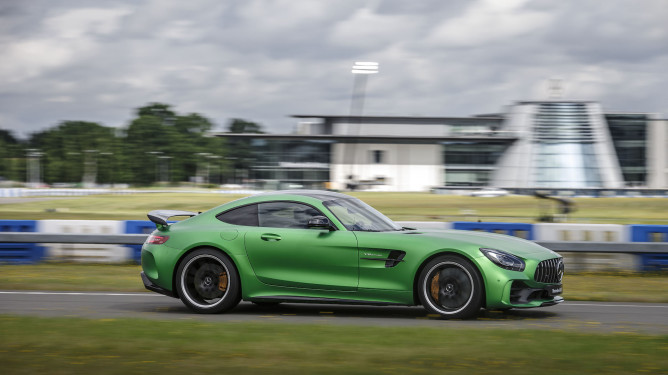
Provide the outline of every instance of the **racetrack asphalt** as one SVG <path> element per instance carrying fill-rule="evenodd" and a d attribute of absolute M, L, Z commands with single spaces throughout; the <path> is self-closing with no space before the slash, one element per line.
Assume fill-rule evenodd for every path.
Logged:
<path fill-rule="evenodd" d="M 48 317 L 75 317 L 91 319 L 112 318 L 136 318 L 160 320 L 186 320 L 228 323 L 241 322 L 264 322 L 298 324 L 332 324 L 374 326 L 417 326 L 459 328 L 554 329 L 558 330 L 617 333 L 668 334 L 668 304 L 597 302 L 565 302 L 555 306 L 533 309 L 516 309 L 504 312 L 482 310 L 476 320 L 441 320 L 437 316 L 429 315 L 422 307 L 388 307 L 349 305 L 286 303 L 274 306 L 260 306 L 244 301 L 228 313 L 211 315 L 193 313 L 184 306 L 180 300 L 152 293 L 68 292 L 42 291 L 0 291 L 0 314 L 21 315 Z"/>

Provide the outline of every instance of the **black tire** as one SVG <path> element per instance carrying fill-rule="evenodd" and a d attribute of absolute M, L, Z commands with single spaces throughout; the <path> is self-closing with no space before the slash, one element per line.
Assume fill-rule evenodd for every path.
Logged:
<path fill-rule="evenodd" d="M 224 254 L 216 249 L 204 248 L 193 251 L 184 258 L 177 269 L 176 278 L 176 285 L 179 297 L 186 306 L 198 313 L 221 313 L 234 307 L 240 302 L 240 283 L 238 273 L 232 261 Z"/>
<path fill-rule="evenodd" d="M 435 258 L 426 264 L 418 279 L 418 288 L 419 298 L 422 304 L 429 312 L 438 314 L 447 319 L 462 319 L 473 318 L 478 314 L 483 303 L 483 283 L 479 272 L 476 267 L 462 257 L 451 255 L 443 255 Z"/>

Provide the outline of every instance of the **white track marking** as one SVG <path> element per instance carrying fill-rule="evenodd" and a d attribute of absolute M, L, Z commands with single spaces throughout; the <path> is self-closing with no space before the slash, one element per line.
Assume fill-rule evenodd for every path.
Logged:
<path fill-rule="evenodd" d="M 607 307 L 622 307 L 645 308 L 668 308 L 668 305 L 663 306 L 655 305 L 646 305 L 624 304 L 603 304 L 583 303 L 569 303 L 566 305 L 573 306 L 584 306 Z"/>
<path fill-rule="evenodd" d="M 149 293 L 115 293 L 93 292 L 47 292 L 25 291 L 0 291 L 0 294 L 7 294 L 30 295 L 73 295 L 96 296 L 136 296 L 159 297 L 163 295 Z"/>
<path fill-rule="evenodd" d="M 156 293 L 116 293 L 94 292 L 67 292 L 45 291 L 0 291 L 0 294 L 32 295 L 71 295 L 94 296 L 124 296 L 157 297 L 166 297 Z M 560 306 L 582 306 L 605 307 L 618 307 L 641 308 L 668 308 L 668 304 L 664 305 L 648 305 L 626 304 L 615 304 L 593 303 L 566 302 Z"/>

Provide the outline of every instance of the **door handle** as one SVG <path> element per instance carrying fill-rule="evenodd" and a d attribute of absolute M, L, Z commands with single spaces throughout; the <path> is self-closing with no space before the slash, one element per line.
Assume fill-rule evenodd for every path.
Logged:
<path fill-rule="evenodd" d="M 281 236 L 276 234 L 268 233 L 266 233 L 261 235 L 261 239 L 265 241 L 279 241 L 281 240 Z"/>

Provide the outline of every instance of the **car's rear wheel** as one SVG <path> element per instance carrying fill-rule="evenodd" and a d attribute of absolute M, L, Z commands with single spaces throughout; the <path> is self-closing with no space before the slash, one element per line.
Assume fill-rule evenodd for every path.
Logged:
<path fill-rule="evenodd" d="M 460 257 L 451 255 L 444 255 L 431 260 L 423 269 L 418 280 L 418 292 L 421 303 L 430 312 L 439 314 L 444 318 L 472 318 L 479 312 L 483 301 L 483 284 L 479 273 L 475 266 L 468 261 Z"/>
<path fill-rule="evenodd" d="M 240 297 L 240 283 L 238 273 L 233 263 L 226 255 L 215 249 L 206 248 L 194 251 L 186 256 L 180 264 L 177 270 L 177 283 L 178 293 L 183 303 L 195 312 L 202 313 L 219 313 L 231 309 L 239 303 Z"/>

